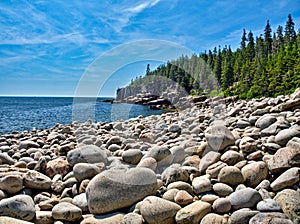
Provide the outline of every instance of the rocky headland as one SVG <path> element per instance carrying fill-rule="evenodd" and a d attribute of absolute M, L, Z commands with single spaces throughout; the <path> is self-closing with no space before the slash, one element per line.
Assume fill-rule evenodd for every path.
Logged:
<path fill-rule="evenodd" d="M 187 223 L 204 224 L 240 224 L 244 223 L 257 224 L 300 224 L 300 88 L 293 95 L 247 100 L 223 99 L 219 98 L 207 99 L 197 105 L 192 103 L 181 110 L 143 118 L 139 117 L 123 121 L 108 123 L 77 122 L 67 125 L 58 124 L 50 129 L 18 133 L 0 135 L 0 223 L 24 224 L 29 223 L 45 224 L 56 223 L 88 223 L 157 224 L 183 224 Z"/>

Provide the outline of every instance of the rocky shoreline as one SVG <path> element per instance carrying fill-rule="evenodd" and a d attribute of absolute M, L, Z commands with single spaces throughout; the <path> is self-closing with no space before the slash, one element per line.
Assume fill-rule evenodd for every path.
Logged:
<path fill-rule="evenodd" d="M 50 129 L 0 135 L 0 223 L 34 223 L 38 224 L 63 223 L 106 223 L 138 224 L 147 223 L 181 224 L 190 223 L 239 224 L 246 223 L 285 224 L 300 223 L 300 88 L 293 95 L 249 100 L 206 100 L 205 104 L 192 105 L 183 110 L 143 118 L 139 117 L 123 121 L 108 123 L 77 122 L 67 125 L 59 124 Z"/>

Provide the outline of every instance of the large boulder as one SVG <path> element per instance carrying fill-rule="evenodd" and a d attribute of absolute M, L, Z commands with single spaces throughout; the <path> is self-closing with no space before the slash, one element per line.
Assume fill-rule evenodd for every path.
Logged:
<path fill-rule="evenodd" d="M 101 214 L 113 211 L 119 209 L 128 207 L 139 201 L 145 197 L 151 195 L 156 192 L 157 186 L 157 181 L 155 173 L 151 170 L 147 168 L 141 168 L 123 169 L 113 169 L 104 171 L 93 178 L 88 185 L 86 191 L 89 210 L 92 214 Z"/>

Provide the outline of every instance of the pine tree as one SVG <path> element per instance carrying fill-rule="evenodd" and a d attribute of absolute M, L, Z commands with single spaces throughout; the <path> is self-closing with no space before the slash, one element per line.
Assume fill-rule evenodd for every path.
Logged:
<path fill-rule="evenodd" d="M 288 45 L 291 43 L 295 42 L 296 38 L 296 33 L 294 27 L 295 23 L 293 21 L 291 14 L 289 14 L 288 17 L 288 19 L 286 23 L 285 30 L 285 34 L 284 38 L 285 40 L 285 44 Z"/>
<path fill-rule="evenodd" d="M 268 19 L 267 21 L 267 25 L 265 26 L 264 33 L 265 53 L 266 57 L 271 54 L 272 50 L 272 30 Z"/>
<path fill-rule="evenodd" d="M 253 35 L 254 34 L 250 31 L 248 35 L 248 39 L 247 52 L 247 56 L 250 62 L 252 62 L 255 56 L 255 45 Z"/>
<path fill-rule="evenodd" d="M 246 37 L 246 33 L 245 29 L 243 29 L 243 33 L 240 45 L 242 46 L 240 47 L 242 51 L 244 51 L 246 47 L 246 43 L 247 39 Z"/>

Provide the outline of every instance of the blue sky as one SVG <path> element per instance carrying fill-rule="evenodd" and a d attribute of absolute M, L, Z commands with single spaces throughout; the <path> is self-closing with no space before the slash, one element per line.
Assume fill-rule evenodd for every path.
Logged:
<path fill-rule="evenodd" d="M 79 0 L 70 1 L 56 0 L 8 0 L 0 2 L 0 95 L 32 95 L 36 96 L 55 95 L 73 96 L 81 79 L 102 55 L 121 45 L 141 40 L 153 39 L 166 41 L 170 41 L 198 53 L 219 46 L 231 45 L 233 49 L 239 46 L 243 28 L 253 31 L 255 35 L 261 34 L 269 18 L 274 32 L 278 25 L 285 26 L 287 15 L 291 13 L 298 30 L 300 22 L 300 0 L 276 0 L 272 1 L 260 0 L 216 0 L 137 0 L 133 1 L 123 0 L 100 1 L 96 0 L 87 1 Z M 117 87 L 121 87 L 128 83 L 133 77 L 143 75 L 148 61 L 138 61 L 120 67 L 112 72 L 109 78 L 101 89 L 100 94 L 104 96 L 113 96 Z M 126 56 L 128 52 L 120 52 L 112 60 L 117 61 Z M 150 60 L 152 69 L 162 62 Z M 135 51 L 133 46 L 129 51 Z"/>

